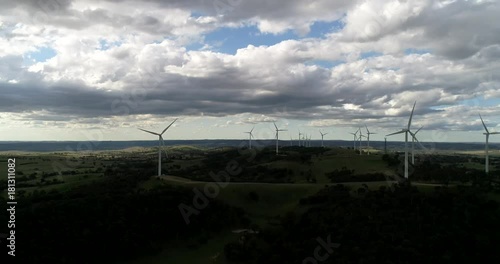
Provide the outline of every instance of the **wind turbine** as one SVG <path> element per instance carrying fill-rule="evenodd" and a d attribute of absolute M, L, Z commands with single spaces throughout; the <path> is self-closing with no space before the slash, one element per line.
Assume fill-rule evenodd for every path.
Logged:
<path fill-rule="evenodd" d="M 278 129 L 278 128 L 275 123 L 274 121 L 273 123 L 276 129 L 276 155 L 278 155 L 278 149 L 279 135 L 279 131 L 288 131 L 283 129 Z"/>
<path fill-rule="evenodd" d="M 387 140 L 385 136 L 384 139 L 384 153 L 387 154 Z"/>
<path fill-rule="evenodd" d="M 370 141 L 370 136 L 371 134 L 375 134 L 377 133 L 370 132 L 367 126 L 365 125 L 367 132 L 367 141 L 368 153 L 369 156 L 370 152 L 370 143 L 369 145 Z"/>
<path fill-rule="evenodd" d="M 479 114 L 481 121 L 485 129 L 486 133 L 482 133 L 486 136 L 485 153 L 485 171 L 488 175 L 489 171 L 489 152 L 488 154 L 489 146 L 488 147 L 489 140 L 489 136 L 495 134 L 500 134 L 500 132 L 489 132 L 480 114 Z"/>
<path fill-rule="evenodd" d="M 164 146 L 163 138 L 162 135 L 172 126 L 175 121 L 176 123 L 177 118 L 160 133 L 158 133 L 142 129 L 139 128 L 139 130 L 155 135 L 157 135 L 159 138 L 159 142 L 158 159 L 158 176 L 161 176 L 161 156 L 162 146 Z M 166 150 L 165 152 L 166 156 L 167 156 Z"/>
<path fill-rule="evenodd" d="M 320 132 L 321 136 L 321 146 L 324 148 L 323 140 L 324 136 L 328 134 L 329 133 L 322 133 L 321 129 L 319 132 Z"/>
<path fill-rule="evenodd" d="M 358 130 L 360 134 L 359 139 L 359 153 L 361 156 L 362 152 L 362 148 L 361 150 L 362 146 L 362 137 L 366 137 L 363 135 L 362 136 L 362 131 L 360 127 Z"/>
<path fill-rule="evenodd" d="M 415 133 L 412 133 L 410 132 L 412 136 L 412 164 L 415 164 L 414 155 L 415 157 L 414 153 L 415 155 L 414 151 L 415 153 L 414 144 L 416 139 L 418 143 L 418 138 L 417 140 L 416 135 L 423 127 L 424 126 L 420 127 Z"/>
<path fill-rule="evenodd" d="M 290 146 L 293 146 L 293 140 L 291 134 L 290 137 Z"/>
<path fill-rule="evenodd" d="M 412 133 L 410 131 L 410 127 L 414 110 L 416 103 L 416 101 L 415 100 L 410 116 L 407 127 L 402 129 L 401 131 L 396 132 L 386 135 L 387 136 L 388 136 L 405 133 L 405 160 L 404 167 L 405 165 L 404 172 L 404 178 L 407 179 L 408 179 L 408 133 Z"/>
<path fill-rule="evenodd" d="M 297 135 L 299 135 L 298 139 L 299 143 L 299 147 L 302 146 L 301 137 L 302 134 L 299 129 L 299 134 Z"/>
<path fill-rule="evenodd" d="M 353 144 L 354 144 L 353 148 L 355 151 L 356 146 L 357 134 L 359 130 L 359 129 L 354 133 L 351 132 L 349 133 L 353 135 Z"/>
<path fill-rule="evenodd" d="M 254 127 L 248 132 L 243 132 L 249 134 L 249 149 L 251 149 L 251 141 L 253 136 L 252 132 L 253 132 Z"/>

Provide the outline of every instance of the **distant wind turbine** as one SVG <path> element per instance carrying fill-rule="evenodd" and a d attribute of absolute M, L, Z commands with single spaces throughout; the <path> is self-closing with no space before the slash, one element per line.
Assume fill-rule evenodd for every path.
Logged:
<path fill-rule="evenodd" d="M 248 132 L 243 132 L 249 134 L 249 149 L 251 149 L 251 144 L 253 136 L 252 131 L 253 133 L 254 128 L 254 127 Z"/>
<path fill-rule="evenodd" d="M 367 136 L 362 135 L 362 131 L 360 127 L 358 130 L 360 134 L 359 139 L 359 153 L 361 156 L 362 152 L 362 138 Z"/>
<path fill-rule="evenodd" d="M 370 136 L 371 134 L 375 134 L 377 133 L 370 132 L 367 126 L 365 125 L 367 132 L 367 141 L 368 153 L 369 156 L 370 152 Z"/>
<path fill-rule="evenodd" d="M 354 133 L 351 132 L 349 133 L 353 135 L 353 145 L 354 143 L 353 149 L 355 150 L 356 148 L 357 134 L 359 130 L 359 129 Z"/>
<path fill-rule="evenodd" d="M 321 147 L 325 148 L 324 147 L 323 140 L 324 136 L 328 134 L 329 133 L 323 133 L 321 130 L 319 131 L 321 135 Z"/>
<path fill-rule="evenodd" d="M 485 147 L 485 171 L 488 175 L 489 171 L 489 136 L 495 134 L 500 134 L 500 132 L 489 132 L 480 114 L 479 114 L 481 121 L 486 132 L 484 133 L 482 133 L 486 136 Z"/>
<path fill-rule="evenodd" d="M 302 134 L 299 129 L 299 134 L 297 135 L 299 135 L 298 139 L 299 143 L 299 147 L 302 146 L 301 137 Z"/>
<path fill-rule="evenodd" d="M 384 139 L 384 153 L 387 154 L 387 140 L 385 136 Z"/>
<path fill-rule="evenodd" d="M 418 143 L 418 138 L 417 140 L 416 135 L 423 127 L 424 126 L 420 127 L 415 133 L 412 133 L 410 132 L 412 136 L 412 164 L 415 164 L 415 158 L 414 160 L 415 154 L 414 156 L 415 152 L 415 146 L 414 148 L 415 139 Z"/>
<path fill-rule="evenodd" d="M 408 133 L 411 133 L 410 130 L 411 123 L 414 110 L 416 103 L 416 101 L 415 100 L 410 116 L 407 127 L 402 129 L 401 131 L 396 132 L 386 135 L 387 136 L 388 136 L 405 133 L 405 160 L 404 167 L 405 165 L 404 172 L 404 178 L 407 179 L 408 179 Z"/>
<path fill-rule="evenodd" d="M 275 123 L 274 121 L 273 123 L 276 129 L 276 155 L 278 155 L 278 151 L 279 134 L 280 131 L 288 131 L 283 129 L 278 129 L 278 128 Z"/>
<path fill-rule="evenodd" d="M 159 138 L 159 142 L 158 159 L 158 176 L 161 176 L 161 156 L 162 146 L 164 146 L 164 143 L 162 135 L 176 122 L 177 118 L 160 133 L 158 133 L 142 129 L 139 128 L 139 130 L 155 135 L 157 135 Z M 167 154 L 165 150 L 165 154 L 167 157 Z"/>

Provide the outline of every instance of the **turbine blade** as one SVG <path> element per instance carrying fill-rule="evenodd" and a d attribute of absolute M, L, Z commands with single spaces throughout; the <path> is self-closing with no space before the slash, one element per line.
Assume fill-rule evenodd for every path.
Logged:
<path fill-rule="evenodd" d="M 370 130 L 369 132 L 367 125 L 365 125 L 366 129 L 368 134 L 370 134 Z"/>
<path fill-rule="evenodd" d="M 416 104 L 416 101 L 415 101 L 413 106 L 409 120 L 407 129 L 409 130 L 410 128 L 411 123 L 413 114 L 414 113 L 414 109 Z"/>
<path fill-rule="evenodd" d="M 480 114 L 479 114 L 481 121 L 487 133 L 490 133 L 485 124 Z"/>
<path fill-rule="evenodd" d="M 397 134 L 401 134 L 407 132 L 404 130 L 396 132 L 386 135 L 387 136 L 396 135 Z"/>
<path fill-rule="evenodd" d="M 422 125 L 414 134 L 416 135 L 423 127 Z"/>
<path fill-rule="evenodd" d="M 491 135 L 496 134 L 500 134 L 500 132 L 490 132 L 489 134 Z"/>
<path fill-rule="evenodd" d="M 164 131 L 167 131 L 169 127 L 173 125 L 177 120 L 179 118 L 175 118 L 177 119 L 174 119 L 174 121 L 162 131 L 161 135 L 164 135 L 162 134 L 166 132 Z"/>
<path fill-rule="evenodd" d="M 138 129 L 151 134 L 156 135 L 161 135 L 155 132 L 150 131 L 139 128 Z"/>
<path fill-rule="evenodd" d="M 273 123 L 275 127 L 277 131 L 278 129 L 278 128 L 275 123 L 274 121 Z"/>
<path fill-rule="evenodd" d="M 253 127 L 250 132 L 250 133 L 253 132 L 253 131 L 255 127 Z"/>

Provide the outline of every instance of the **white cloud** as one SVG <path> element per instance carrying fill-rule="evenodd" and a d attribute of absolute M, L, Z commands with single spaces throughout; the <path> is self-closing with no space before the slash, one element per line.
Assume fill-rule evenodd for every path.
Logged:
<path fill-rule="evenodd" d="M 42 126 L 59 114 L 67 117 L 57 122 L 98 122 L 100 127 L 110 127 L 124 123 L 146 125 L 137 118 L 147 116 L 156 122 L 163 116 L 188 116 L 235 117 L 231 125 L 250 124 L 283 118 L 310 121 L 310 126 L 349 125 L 362 121 L 380 126 L 395 127 L 406 119 L 413 103 L 417 100 L 416 123 L 434 129 L 469 130 L 477 125 L 475 114 L 480 111 L 492 117 L 491 122 L 498 122 L 500 89 L 500 33 L 497 2 L 416 0 L 412 1 L 265 1 L 240 1 L 221 15 L 210 3 L 201 1 L 56 1 L 53 6 L 40 6 L 38 2 L 6 3 L 0 14 L 0 86 L 2 90 L 0 112 L 10 114 L 17 119 L 43 122 L 32 125 Z M 315 21 L 332 22 L 341 19 L 345 28 L 333 29 L 321 38 L 300 38 L 287 40 L 268 46 L 255 46 L 250 44 L 233 54 L 216 51 L 203 40 L 206 34 L 218 28 L 255 25 L 262 34 L 280 34 L 291 30 L 302 36 L 306 35 Z M 27 53 L 38 51 L 42 46 L 54 49 L 56 56 L 44 62 L 27 63 Z M 328 69 L 314 64 L 319 61 L 333 62 L 336 66 Z M 187 45 L 198 42 L 206 46 L 200 50 L 189 50 Z M 480 106 L 485 99 L 489 100 L 491 107 Z M 473 105 L 462 106 L 465 100 Z"/>

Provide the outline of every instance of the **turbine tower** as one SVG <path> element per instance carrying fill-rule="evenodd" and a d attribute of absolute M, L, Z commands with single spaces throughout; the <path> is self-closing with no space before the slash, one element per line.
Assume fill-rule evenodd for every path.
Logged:
<path fill-rule="evenodd" d="M 489 152 L 488 154 L 489 148 L 489 136 L 495 134 L 500 134 L 500 132 L 489 132 L 480 114 L 479 114 L 481 121 L 486 132 L 484 133 L 482 133 L 486 136 L 485 153 L 485 171 L 488 175 L 489 171 Z"/>
<path fill-rule="evenodd" d="M 361 156 L 362 152 L 362 148 L 361 150 L 362 144 L 362 137 L 366 137 L 363 135 L 362 136 L 362 131 L 360 127 L 358 130 L 360 134 L 359 139 L 359 153 Z"/>
<path fill-rule="evenodd" d="M 288 131 L 283 129 L 278 129 L 278 128 L 275 123 L 274 121 L 273 123 L 276 129 L 276 155 L 278 155 L 278 146 L 279 142 L 278 144 L 279 140 L 279 131 Z"/>
<path fill-rule="evenodd" d="M 299 143 L 299 147 L 300 147 L 302 146 L 301 137 L 302 134 L 299 129 L 299 134 L 297 135 L 299 135 L 298 139 Z"/>
<path fill-rule="evenodd" d="M 321 136 L 321 147 L 325 148 L 324 147 L 323 140 L 324 136 L 328 134 L 329 133 L 322 133 L 321 129 L 319 132 L 320 132 Z"/>
<path fill-rule="evenodd" d="M 353 144 L 354 144 L 353 148 L 355 151 L 356 147 L 357 134 L 359 130 L 359 129 L 354 133 L 351 132 L 349 133 L 353 135 Z"/>
<path fill-rule="evenodd" d="M 401 131 L 396 132 L 386 135 L 387 136 L 388 136 L 405 133 L 405 149 L 404 176 L 405 179 L 408 179 L 408 133 L 411 133 L 410 130 L 411 123 L 414 110 L 416 103 L 416 101 L 415 100 L 410 116 L 407 127 L 402 129 Z"/>
<path fill-rule="evenodd" d="M 163 138 L 162 135 L 176 122 L 177 118 L 160 133 L 158 133 L 142 129 L 139 128 L 139 130 L 155 135 L 157 135 L 159 138 L 159 142 L 158 159 L 158 176 L 161 176 L 161 156 L 162 146 L 164 146 Z M 167 157 L 167 153 L 165 151 L 165 153 Z"/>
<path fill-rule="evenodd" d="M 387 154 L 387 140 L 385 136 L 384 139 L 384 153 Z"/>
<path fill-rule="evenodd" d="M 412 136 L 412 164 L 415 164 L 415 159 L 414 161 L 415 154 L 414 156 L 415 152 L 415 148 L 414 147 L 415 139 L 418 143 L 418 138 L 417 140 L 416 135 L 423 127 L 424 126 L 420 127 L 415 133 L 412 133 L 410 132 Z"/>
<path fill-rule="evenodd" d="M 248 132 L 243 132 L 249 134 L 249 149 L 251 149 L 251 143 L 253 135 L 252 133 L 254 129 L 254 127 Z"/>
<path fill-rule="evenodd" d="M 367 126 L 365 125 L 367 132 L 367 143 L 368 151 L 368 155 L 370 155 L 370 136 L 371 134 L 375 134 L 377 133 L 370 132 Z"/>

